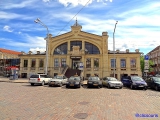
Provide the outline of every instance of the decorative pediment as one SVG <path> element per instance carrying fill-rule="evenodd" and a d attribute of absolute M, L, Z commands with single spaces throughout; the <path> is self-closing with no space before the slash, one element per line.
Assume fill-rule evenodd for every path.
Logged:
<path fill-rule="evenodd" d="M 72 47 L 73 51 L 69 52 L 72 54 L 70 55 L 77 55 L 75 56 L 80 55 L 82 54 L 80 50 L 80 46 L 74 46 Z"/>

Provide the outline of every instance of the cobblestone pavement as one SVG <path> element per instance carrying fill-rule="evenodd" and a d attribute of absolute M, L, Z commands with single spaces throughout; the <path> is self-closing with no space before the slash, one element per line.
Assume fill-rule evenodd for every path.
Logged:
<path fill-rule="evenodd" d="M 160 92 L 148 89 L 147 91 L 143 90 L 131 90 L 127 88 L 120 89 L 116 89 L 100 88 L 101 89 L 95 88 L 87 88 L 86 86 L 76 89 L 74 88 L 66 89 L 65 86 L 61 87 L 48 87 L 48 85 L 42 86 L 37 85 L 31 87 L 29 83 L 18 83 L 0 82 L 0 120 L 78 120 L 82 119 L 89 120 L 141 120 L 139 119 L 146 120 L 153 120 L 155 119 L 160 120 Z M 136 117 L 137 114 L 152 114 L 152 115 L 156 114 L 156 117 Z"/>

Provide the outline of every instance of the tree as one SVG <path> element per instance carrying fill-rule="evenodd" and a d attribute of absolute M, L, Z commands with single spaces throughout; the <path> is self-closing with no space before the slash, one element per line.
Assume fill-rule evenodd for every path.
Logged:
<path fill-rule="evenodd" d="M 140 60 L 141 70 L 143 74 L 144 70 L 144 65 L 145 67 L 144 63 L 145 64 L 144 60 L 144 56 L 141 56 Z M 153 67 L 153 61 L 151 60 L 149 60 L 149 72 L 152 72 L 153 68 L 152 65 Z"/>

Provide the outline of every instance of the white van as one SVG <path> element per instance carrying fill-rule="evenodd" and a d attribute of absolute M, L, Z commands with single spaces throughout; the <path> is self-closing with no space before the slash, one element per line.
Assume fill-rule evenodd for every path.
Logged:
<path fill-rule="evenodd" d="M 31 75 L 29 79 L 29 83 L 33 86 L 35 85 L 33 84 L 41 84 L 43 86 L 46 84 L 48 84 L 48 81 L 52 78 L 47 75 L 43 74 L 34 74 L 32 75 Z"/>

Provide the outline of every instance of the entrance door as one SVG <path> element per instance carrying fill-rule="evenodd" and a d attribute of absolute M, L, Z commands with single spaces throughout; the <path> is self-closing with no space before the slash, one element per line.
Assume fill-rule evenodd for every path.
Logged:
<path fill-rule="evenodd" d="M 79 67 L 80 59 L 72 59 L 72 69 L 78 69 Z"/>

